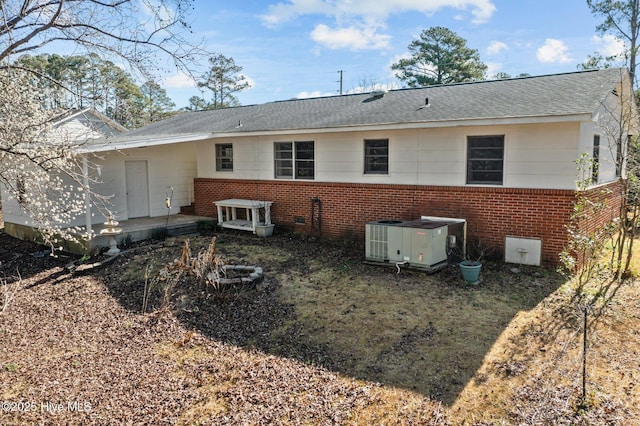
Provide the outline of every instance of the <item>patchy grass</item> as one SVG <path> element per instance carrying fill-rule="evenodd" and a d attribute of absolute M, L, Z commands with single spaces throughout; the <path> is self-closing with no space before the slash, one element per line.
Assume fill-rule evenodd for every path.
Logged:
<path fill-rule="evenodd" d="M 449 404 L 455 400 L 465 384 L 472 378 L 495 339 L 519 310 L 530 308 L 557 284 L 551 279 L 537 279 L 533 285 L 517 283 L 518 277 L 508 277 L 508 284 L 485 281 L 481 286 L 471 287 L 460 280 L 455 270 L 429 275 L 404 271 L 398 276 L 382 268 L 367 269 L 368 274 L 355 276 L 343 273 L 340 269 L 312 267 L 308 275 L 290 277 L 287 283 L 281 283 L 283 300 L 295 306 L 296 324 L 302 329 L 298 334 L 306 344 L 329 348 L 328 358 L 316 361 L 352 376 L 414 391 Z M 519 293 L 528 293 L 525 301 Z M 443 276 L 448 278 L 448 283 L 442 283 Z"/>
<path fill-rule="evenodd" d="M 66 275 L 49 258 L 40 272 L 30 256 L 28 277 L 0 323 L 0 392 L 5 400 L 21 401 L 89 401 L 93 409 L 88 413 L 0 413 L 1 424 L 102 424 L 106 422 L 146 424 L 406 424 L 445 425 L 632 424 L 639 422 L 640 283 L 633 281 L 610 288 L 611 302 L 590 321 L 588 405 L 580 407 L 581 338 L 579 313 L 572 308 L 573 287 L 554 272 L 527 266 L 514 273 L 511 265 L 493 262 L 484 264 L 480 285 L 466 285 L 455 267 L 432 274 L 362 264 L 362 248 L 351 243 L 282 235 L 264 239 L 227 231 L 218 235 L 218 249 L 229 263 L 263 266 L 267 279 L 256 288 L 220 294 L 206 288 L 183 283 L 175 289 L 171 311 L 141 313 L 145 271 L 152 273 L 181 254 L 183 237 L 137 247 L 100 269 L 80 276 Z M 194 253 L 209 245 L 210 237 L 190 238 Z M 3 270 L 15 270 L 15 262 L 7 260 Z"/>

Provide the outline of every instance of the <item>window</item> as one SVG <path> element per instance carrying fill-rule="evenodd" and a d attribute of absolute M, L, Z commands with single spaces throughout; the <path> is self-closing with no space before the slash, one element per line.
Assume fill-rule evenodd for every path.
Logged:
<path fill-rule="evenodd" d="M 295 142 L 295 179 L 314 179 L 314 143 L 309 141 L 303 142 Z"/>
<path fill-rule="evenodd" d="M 488 184 L 501 185 L 503 181 L 504 153 L 504 135 L 498 135 L 496 136 L 469 136 L 467 139 L 467 184 Z"/>
<path fill-rule="evenodd" d="M 594 135 L 593 144 L 592 168 L 592 182 L 597 184 L 599 176 L 599 168 L 600 146 L 600 135 Z"/>
<path fill-rule="evenodd" d="M 388 139 L 378 139 L 374 140 L 364 140 L 365 147 L 364 160 L 364 174 L 388 174 L 388 158 L 389 156 Z"/>
<path fill-rule="evenodd" d="M 215 144 L 216 154 L 216 171 L 233 171 L 233 144 Z"/>
<path fill-rule="evenodd" d="M 275 178 L 314 179 L 315 170 L 314 161 L 314 141 L 296 141 L 294 142 L 275 142 L 274 147 L 274 162 Z"/>

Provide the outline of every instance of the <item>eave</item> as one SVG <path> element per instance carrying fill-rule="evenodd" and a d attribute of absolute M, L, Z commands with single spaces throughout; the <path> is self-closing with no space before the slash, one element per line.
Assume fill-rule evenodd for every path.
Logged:
<path fill-rule="evenodd" d="M 109 143 L 86 145 L 78 148 L 77 153 L 96 153 L 150 147 L 215 139 L 256 137 L 263 136 L 310 134 L 327 134 L 347 132 L 360 132 L 383 131 L 440 128 L 450 128 L 480 126 L 496 126 L 578 122 L 591 121 L 594 117 L 589 113 L 580 114 L 526 117 L 513 117 L 428 121 L 405 123 L 383 123 L 372 125 L 341 126 L 326 128 L 304 128 L 269 130 L 250 130 L 223 132 L 201 133 L 191 133 L 175 135 L 150 135 L 124 140 L 120 139 Z"/>

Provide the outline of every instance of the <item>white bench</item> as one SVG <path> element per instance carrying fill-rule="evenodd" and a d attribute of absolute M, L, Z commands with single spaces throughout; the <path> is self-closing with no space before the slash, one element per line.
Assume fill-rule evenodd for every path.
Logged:
<path fill-rule="evenodd" d="M 228 199 L 214 202 L 217 208 L 218 222 L 219 227 L 250 231 L 256 234 L 256 227 L 259 223 L 259 210 L 264 208 L 264 225 L 271 225 L 270 214 L 270 208 L 273 202 L 269 201 L 238 199 Z M 245 215 L 246 219 L 238 219 L 237 212 L 238 208 L 245 209 Z"/>

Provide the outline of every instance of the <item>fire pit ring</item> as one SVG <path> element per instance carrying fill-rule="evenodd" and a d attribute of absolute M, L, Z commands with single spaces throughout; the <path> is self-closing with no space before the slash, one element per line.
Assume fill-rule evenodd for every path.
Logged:
<path fill-rule="evenodd" d="M 224 265 L 223 268 L 225 277 L 219 279 L 219 284 L 225 286 L 247 285 L 246 286 L 254 285 L 260 282 L 264 279 L 263 269 L 259 266 L 239 265 Z"/>

